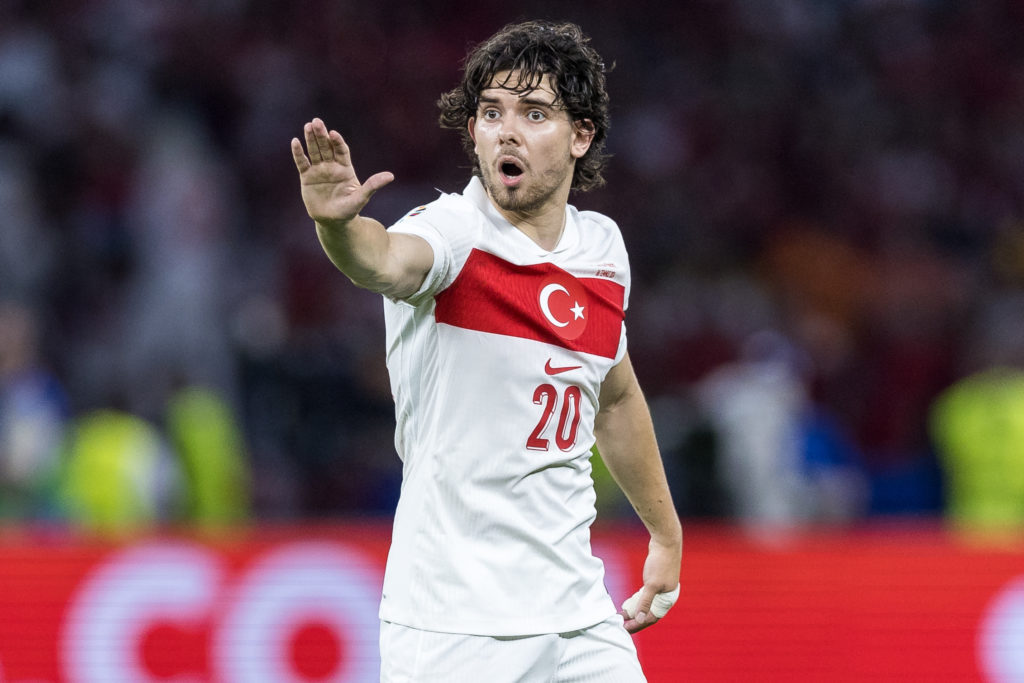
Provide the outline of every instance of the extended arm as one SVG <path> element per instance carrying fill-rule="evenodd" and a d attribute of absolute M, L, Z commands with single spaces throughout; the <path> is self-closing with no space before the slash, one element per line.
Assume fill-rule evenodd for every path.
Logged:
<path fill-rule="evenodd" d="M 633 633 L 656 622 L 659 618 L 651 613 L 651 605 L 657 595 L 674 591 L 679 585 L 682 545 L 682 530 L 671 496 L 656 440 L 649 410 L 627 354 L 623 360 L 610 371 L 601 387 L 600 408 L 595 425 L 598 449 L 611 474 L 629 500 L 650 534 L 649 549 L 643 572 L 644 585 L 631 614 L 626 614 L 626 628 Z"/>
<path fill-rule="evenodd" d="M 319 118 L 304 125 L 305 150 L 297 137 L 291 140 L 291 150 L 299 176 L 303 201 L 310 216 L 315 221 L 317 236 L 327 255 L 336 266 L 357 285 L 397 299 L 415 293 L 432 265 L 433 251 L 423 239 L 412 235 L 388 233 L 379 221 L 358 215 L 374 193 L 395 179 L 390 172 L 377 173 L 361 184 L 355 173 L 348 146 L 337 131 L 329 131 Z"/>

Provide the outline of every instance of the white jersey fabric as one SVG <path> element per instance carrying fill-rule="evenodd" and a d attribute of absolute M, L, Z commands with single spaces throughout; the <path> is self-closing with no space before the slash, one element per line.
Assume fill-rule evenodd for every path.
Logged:
<path fill-rule="evenodd" d="M 380 683 L 516 683 L 543 681 L 549 683 L 646 683 L 632 638 L 625 628 L 621 615 L 614 615 L 604 621 L 590 627 L 565 633 L 539 634 L 511 638 L 437 632 L 411 628 L 387 622 L 381 623 L 380 636 L 381 665 Z"/>
<path fill-rule="evenodd" d="M 564 234 L 553 251 L 545 251 L 500 215 L 475 177 L 461 194 L 446 194 L 405 216 L 389 230 L 421 236 L 434 250 L 434 263 L 419 291 L 404 301 L 385 300 L 387 362 L 396 409 L 396 449 L 403 462 L 403 483 L 386 570 L 380 616 L 383 620 L 425 630 L 497 636 L 568 632 L 598 623 L 617 612 L 604 586 L 603 563 L 591 553 L 589 528 L 596 516 L 590 457 L 600 384 L 626 351 L 624 318 L 630 283 L 627 254 L 617 225 L 605 216 L 567 206 Z"/>

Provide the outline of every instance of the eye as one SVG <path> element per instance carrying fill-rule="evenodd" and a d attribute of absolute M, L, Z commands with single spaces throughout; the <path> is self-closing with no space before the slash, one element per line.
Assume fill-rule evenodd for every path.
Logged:
<path fill-rule="evenodd" d="M 544 121 L 546 117 L 545 113 L 539 110 L 530 110 L 527 115 L 528 120 L 535 122 L 539 122 Z"/>
<path fill-rule="evenodd" d="M 500 114 L 496 109 L 488 109 L 483 111 L 482 118 L 486 120 L 495 120 L 499 118 Z"/>

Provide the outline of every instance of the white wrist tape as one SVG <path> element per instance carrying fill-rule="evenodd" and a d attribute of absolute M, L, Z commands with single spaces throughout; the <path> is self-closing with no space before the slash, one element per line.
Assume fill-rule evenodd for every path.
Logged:
<path fill-rule="evenodd" d="M 652 602 L 650 613 L 655 617 L 659 619 L 665 616 L 669 609 L 674 605 L 678 598 L 681 586 L 677 585 L 672 591 L 656 594 Z M 627 613 L 630 618 L 635 618 L 642 589 L 623 602 L 622 608 Z"/>

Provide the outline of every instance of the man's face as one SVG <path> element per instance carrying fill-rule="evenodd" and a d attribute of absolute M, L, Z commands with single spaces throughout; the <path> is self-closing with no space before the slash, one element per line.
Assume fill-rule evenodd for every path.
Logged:
<path fill-rule="evenodd" d="M 481 92 L 476 116 L 469 121 L 469 129 L 474 142 L 484 185 L 492 199 L 502 210 L 533 215 L 549 205 L 560 205 L 567 200 L 576 160 L 585 154 L 593 136 L 589 126 L 571 121 L 567 112 L 556 103 L 557 99 L 550 76 L 545 76 L 535 89 L 518 92 L 509 88 L 519 84 L 518 74 L 503 71 L 496 74 L 490 85 Z"/>

